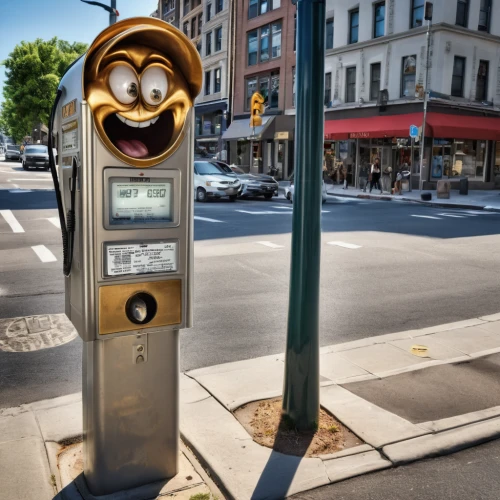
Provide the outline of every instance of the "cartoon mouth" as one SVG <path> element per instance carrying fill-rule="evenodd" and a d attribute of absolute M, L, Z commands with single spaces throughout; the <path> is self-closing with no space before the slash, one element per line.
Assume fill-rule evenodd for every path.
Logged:
<path fill-rule="evenodd" d="M 127 119 L 117 113 L 108 116 L 104 121 L 104 130 L 108 137 L 116 148 L 124 154 L 130 157 L 139 159 L 159 156 L 167 149 L 171 141 L 174 130 L 174 119 L 171 111 L 167 110 L 160 115 L 152 119 L 140 122 Z"/>

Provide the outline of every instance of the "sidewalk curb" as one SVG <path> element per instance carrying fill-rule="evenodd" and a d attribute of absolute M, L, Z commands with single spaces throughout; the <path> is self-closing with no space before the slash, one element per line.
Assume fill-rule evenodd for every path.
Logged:
<path fill-rule="evenodd" d="M 500 418 L 496 417 L 485 421 L 434 434 L 427 435 L 385 446 L 382 449 L 383 454 L 396 466 L 398 466 L 426 458 L 431 458 L 454 453 L 464 449 L 476 446 L 500 437 Z"/>
<path fill-rule="evenodd" d="M 485 211 L 487 211 L 500 213 L 500 208 L 491 207 L 491 206 L 474 205 L 462 203 L 451 203 L 431 202 L 415 199 L 403 197 L 395 198 L 389 195 L 354 194 L 352 195 L 344 193 L 338 193 L 326 192 L 330 196 L 357 199 L 368 199 L 378 201 L 396 201 L 409 203 L 413 203 L 429 207 L 438 208 L 442 208 Z"/>

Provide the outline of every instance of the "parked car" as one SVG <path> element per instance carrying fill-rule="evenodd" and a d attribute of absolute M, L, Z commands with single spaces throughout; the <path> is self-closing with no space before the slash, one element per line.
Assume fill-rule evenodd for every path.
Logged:
<path fill-rule="evenodd" d="M 28 170 L 30 167 L 39 168 L 44 168 L 45 170 L 49 170 L 49 162 L 48 147 L 45 145 L 26 145 L 23 152 L 22 157 L 22 165 L 24 170 Z"/>
<path fill-rule="evenodd" d="M 195 199 L 199 202 L 204 202 L 210 198 L 217 198 L 228 197 L 230 201 L 234 202 L 237 198 L 239 192 L 241 188 L 241 181 L 236 177 L 223 172 L 214 161 L 194 161 L 194 179 Z"/>
<path fill-rule="evenodd" d="M 232 166 L 220 161 L 215 161 L 222 171 L 230 175 L 237 177 L 241 182 L 242 188 L 239 194 L 240 197 L 261 196 L 268 200 L 272 199 L 273 196 L 278 196 L 278 192 L 279 184 L 273 177 L 262 174 L 249 174 L 245 172 L 240 168 L 236 166 Z"/>
<path fill-rule="evenodd" d="M 20 148 L 21 147 L 17 145 L 7 144 L 6 146 L 5 157 L 5 161 L 20 161 L 21 157 Z"/>
<path fill-rule="evenodd" d="M 293 173 L 290 178 L 290 185 L 289 185 L 285 187 L 285 198 L 289 200 L 292 204 L 293 202 L 294 188 L 294 178 Z M 326 201 L 328 197 L 327 192 L 327 186 L 324 181 L 323 179 L 322 182 L 322 203 L 324 204 Z"/>

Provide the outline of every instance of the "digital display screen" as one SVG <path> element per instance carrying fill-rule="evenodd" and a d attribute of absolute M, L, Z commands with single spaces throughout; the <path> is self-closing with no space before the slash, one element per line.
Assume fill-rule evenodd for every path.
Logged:
<path fill-rule="evenodd" d="M 172 180 L 154 179 L 144 178 L 146 179 L 138 179 L 133 182 L 127 182 L 122 180 L 110 179 L 111 187 L 110 220 L 110 224 L 153 223 L 172 222 Z"/>

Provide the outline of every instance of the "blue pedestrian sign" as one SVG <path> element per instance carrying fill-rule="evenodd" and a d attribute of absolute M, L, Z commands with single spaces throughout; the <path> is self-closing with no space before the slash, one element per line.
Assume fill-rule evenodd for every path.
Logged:
<path fill-rule="evenodd" d="M 409 130 L 409 134 L 411 138 L 417 138 L 419 134 L 419 130 L 417 126 L 413 125 L 411 125 Z"/>

